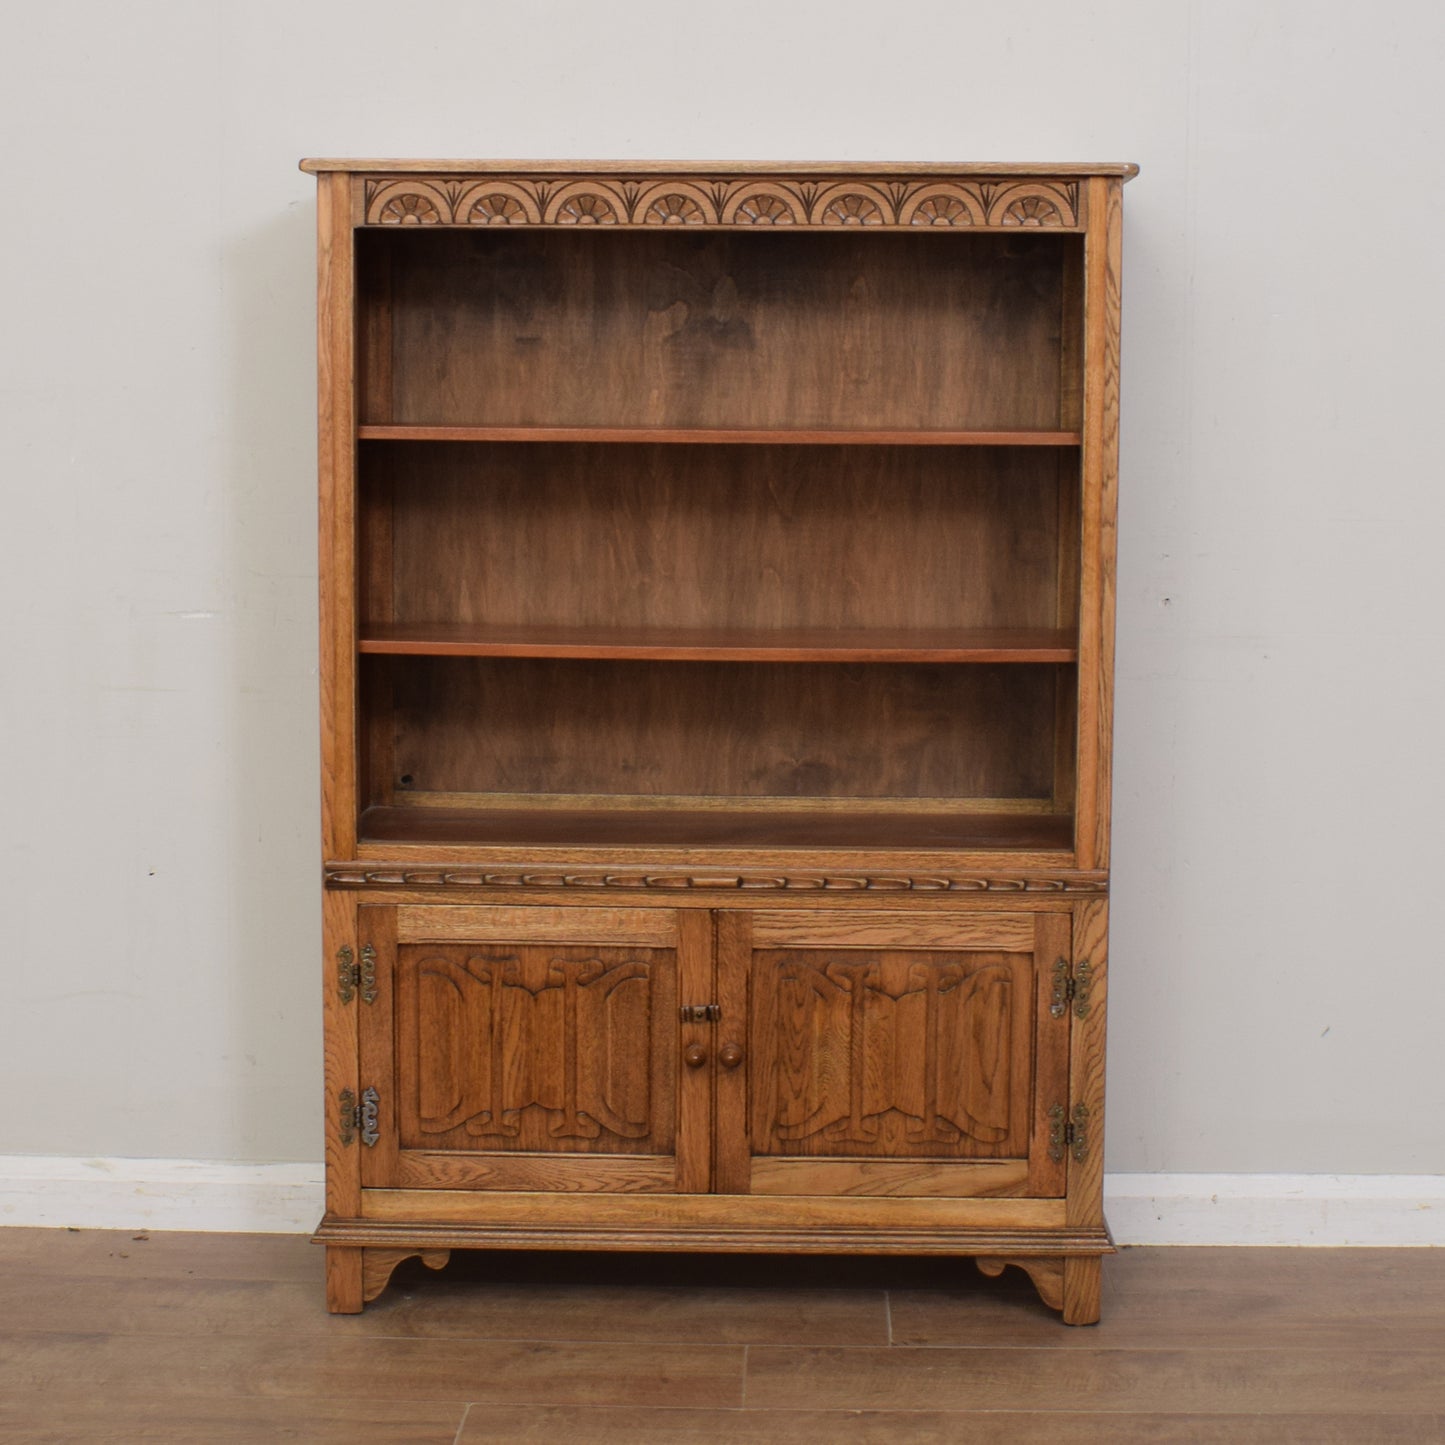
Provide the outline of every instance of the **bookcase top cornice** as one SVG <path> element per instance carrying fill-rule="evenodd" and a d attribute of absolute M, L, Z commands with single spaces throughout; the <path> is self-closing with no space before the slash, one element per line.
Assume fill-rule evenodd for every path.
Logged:
<path fill-rule="evenodd" d="M 842 162 L 824 162 L 653 160 L 570 160 L 306 158 L 299 163 L 305 173 L 346 172 L 355 174 L 518 175 L 604 175 L 615 176 L 669 174 L 715 177 L 735 175 L 826 176 L 1048 177 L 1053 178 L 1120 177 L 1127 181 L 1139 173 L 1137 163 Z"/>
<path fill-rule="evenodd" d="M 1082 231 L 1087 224 L 1085 192 L 1092 178 L 1129 179 L 1136 166 L 882 164 L 810 164 L 617 162 L 339 161 L 307 160 L 302 169 L 338 176 L 352 188 L 353 223 L 359 226 L 607 226 L 641 228 L 683 225 L 706 228 L 783 227 L 807 230 L 844 226 L 894 230 L 941 227 L 993 230 L 1020 226 Z"/>

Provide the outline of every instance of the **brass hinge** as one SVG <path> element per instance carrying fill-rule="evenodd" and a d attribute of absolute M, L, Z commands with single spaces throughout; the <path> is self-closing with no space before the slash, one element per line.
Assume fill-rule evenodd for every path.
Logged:
<path fill-rule="evenodd" d="M 343 945 L 337 952 L 339 996 L 342 1005 L 351 1004 L 359 989 L 363 1003 L 373 1004 L 377 996 L 375 963 L 376 955 L 374 947 L 368 943 L 362 947 L 359 963 L 349 945 Z"/>
<path fill-rule="evenodd" d="M 1064 1018 L 1068 1011 L 1068 1006 L 1072 1001 L 1074 1015 L 1083 1020 L 1090 1013 L 1091 965 L 1087 959 L 1081 960 L 1071 973 L 1067 958 L 1061 957 L 1056 960 L 1053 970 L 1053 981 L 1050 1013 L 1053 1018 Z"/>
<path fill-rule="evenodd" d="M 715 1003 L 710 1004 L 681 1006 L 679 1010 L 681 1021 L 685 1023 L 691 1022 L 696 1023 L 715 1022 L 721 1019 L 721 1006 Z"/>
<path fill-rule="evenodd" d="M 1088 1130 L 1090 1115 L 1088 1107 L 1081 1103 L 1076 1105 L 1070 1120 L 1062 1104 L 1056 1103 L 1049 1110 L 1050 1125 L 1048 1151 L 1050 1159 L 1057 1163 L 1063 1161 L 1066 1151 L 1070 1153 L 1075 1162 L 1082 1163 L 1087 1159 L 1089 1151 Z"/>
<path fill-rule="evenodd" d="M 372 1148 L 379 1140 L 379 1094 L 372 1086 L 363 1090 L 359 1103 L 355 1093 L 349 1088 L 341 1090 L 339 1098 L 340 1141 L 343 1146 L 354 1144 L 358 1130 L 362 1144 Z"/>

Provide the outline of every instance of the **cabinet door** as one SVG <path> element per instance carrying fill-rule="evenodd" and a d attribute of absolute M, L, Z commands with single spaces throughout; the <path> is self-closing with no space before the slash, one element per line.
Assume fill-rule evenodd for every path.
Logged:
<path fill-rule="evenodd" d="M 716 1185 L 723 1192 L 751 1194 L 1054 1197 L 1064 1193 L 1062 1107 L 1067 1104 L 1068 1027 L 1066 1010 L 1052 1008 L 1057 964 L 1068 967 L 1070 931 L 1067 913 L 800 911 L 720 914 Z"/>
<path fill-rule="evenodd" d="M 362 1016 L 361 1082 L 378 1081 L 372 1141 L 364 1139 L 363 1183 L 372 1187 L 652 1191 L 708 1187 L 707 1076 L 681 1067 L 680 990 L 710 997 L 711 943 L 708 919 L 667 909 L 418 906 L 364 906 L 359 937 L 376 951 L 376 998 Z"/>

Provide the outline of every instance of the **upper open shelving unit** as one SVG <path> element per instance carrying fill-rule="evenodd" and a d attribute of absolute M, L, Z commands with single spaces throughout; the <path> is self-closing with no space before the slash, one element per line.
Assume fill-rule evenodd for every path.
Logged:
<path fill-rule="evenodd" d="M 354 845 L 367 850 L 647 847 L 921 849 L 1066 858 L 1096 810 L 1080 740 L 1097 727 L 1098 583 L 1084 569 L 1099 544 L 1087 491 L 1100 459 L 1099 329 L 1089 331 L 1091 210 L 1132 167 L 625 166 L 312 161 L 308 170 L 349 170 L 352 404 L 336 436 L 352 471 L 354 609 L 343 635 L 356 699 Z"/>

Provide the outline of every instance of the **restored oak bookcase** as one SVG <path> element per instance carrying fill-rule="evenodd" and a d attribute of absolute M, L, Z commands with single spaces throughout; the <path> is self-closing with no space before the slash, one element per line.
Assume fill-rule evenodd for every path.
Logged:
<path fill-rule="evenodd" d="M 1022 1266 L 1069 1323 L 1098 1319 L 1100 1258 L 1112 1249 L 1101 1212 L 1121 193 L 1133 166 L 719 165 L 317 160 L 319 235 L 321 574 L 327 1212 L 321 1226 L 331 1310 L 359 1311 L 403 1257 L 482 1247 L 928 1253 Z"/>

